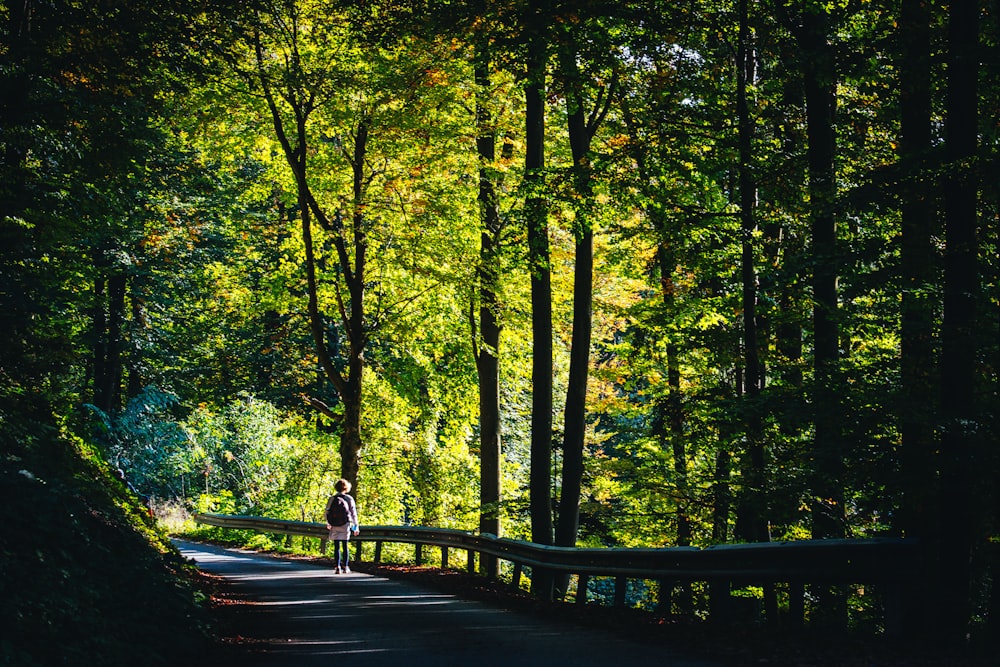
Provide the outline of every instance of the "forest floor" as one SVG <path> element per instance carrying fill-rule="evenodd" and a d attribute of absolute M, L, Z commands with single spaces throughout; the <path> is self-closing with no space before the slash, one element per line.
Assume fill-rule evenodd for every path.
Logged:
<path fill-rule="evenodd" d="M 883 638 L 840 634 L 829 635 L 812 632 L 773 631 L 753 626 L 716 626 L 694 618 L 660 616 L 638 609 L 617 608 L 595 604 L 580 605 L 564 602 L 543 602 L 522 591 L 512 590 L 510 586 L 459 570 L 424 566 L 380 564 L 360 562 L 351 564 L 355 571 L 412 581 L 440 591 L 506 608 L 562 620 L 582 626 L 589 626 L 647 641 L 661 642 L 673 648 L 735 666 L 753 665 L 777 667 L 1000 667 L 1000 658 L 994 655 L 948 654 Z M 230 604 L 228 600 L 212 592 L 219 590 L 219 583 L 206 576 L 201 583 L 215 606 Z M 279 556 L 330 562 L 327 558 L 311 556 L 294 556 L 284 553 Z"/>

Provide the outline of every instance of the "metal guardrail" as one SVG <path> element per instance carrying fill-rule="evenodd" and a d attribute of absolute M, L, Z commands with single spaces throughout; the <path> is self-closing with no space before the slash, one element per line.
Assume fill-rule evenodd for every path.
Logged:
<path fill-rule="evenodd" d="M 474 570 L 475 553 L 511 562 L 514 566 L 514 586 L 518 586 L 523 566 L 579 577 L 577 602 L 586 602 L 587 579 L 603 576 L 616 578 L 616 602 L 623 603 L 625 582 L 629 579 L 643 579 L 680 584 L 702 581 L 724 586 L 726 599 L 731 586 L 789 584 L 790 597 L 801 596 L 804 585 L 875 584 L 884 586 L 885 595 L 897 597 L 906 584 L 916 579 L 918 546 L 914 540 L 887 538 L 798 541 L 710 546 L 705 548 L 685 547 L 651 548 L 575 548 L 550 546 L 457 530 L 410 526 L 362 526 L 361 534 L 355 538 L 360 559 L 362 543 L 375 542 L 375 562 L 379 562 L 382 542 L 416 544 L 417 562 L 421 562 L 422 546 L 434 546 L 442 549 L 442 565 L 447 567 L 448 549 L 467 550 L 470 571 Z M 194 518 L 200 524 L 326 540 L 326 524 L 256 517 L 197 513 Z M 801 612 L 802 600 L 789 599 L 793 614 Z M 899 607 L 898 600 L 886 600 L 887 613 Z"/>

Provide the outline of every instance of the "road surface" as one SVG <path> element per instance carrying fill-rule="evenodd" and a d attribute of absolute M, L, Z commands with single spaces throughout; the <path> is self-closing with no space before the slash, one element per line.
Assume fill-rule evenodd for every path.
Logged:
<path fill-rule="evenodd" d="M 328 565 L 319 562 L 285 559 L 251 552 L 177 540 L 176 544 L 184 556 L 194 560 L 202 571 L 226 578 L 226 594 L 243 603 L 233 606 L 228 631 L 249 654 L 240 657 L 239 664 L 256 667 L 333 665 L 343 658 L 356 667 L 494 667 L 573 666 L 654 665 L 668 667 L 709 667 L 721 664 L 677 654 L 661 645 L 641 642 L 602 631 L 569 626 L 534 614 L 495 608 L 406 582 L 360 573 L 334 575 Z"/>

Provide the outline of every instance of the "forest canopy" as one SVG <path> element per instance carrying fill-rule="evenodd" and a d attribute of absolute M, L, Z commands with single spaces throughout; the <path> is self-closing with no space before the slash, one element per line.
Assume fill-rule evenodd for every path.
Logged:
<path fill-rule="evenodd" d="M 93 444 L 146 497 L 195 509 L 318 521 L 335 478 L 351 480 L 365 523 L 451 526 L 564 546 L 688 546 L 810 538 L 913 537 L 922 543 L 928 626 L 951 638 L 997 618 L 998 433 L 1000 148 L 1000 17 L 996 3 L 703 1 L 469 2 L 287 0 L 247 3 L 29 2 L 1 6 L 0 81 L 0 420 L 12 429 L 15 415 L 54 419 Z"/>

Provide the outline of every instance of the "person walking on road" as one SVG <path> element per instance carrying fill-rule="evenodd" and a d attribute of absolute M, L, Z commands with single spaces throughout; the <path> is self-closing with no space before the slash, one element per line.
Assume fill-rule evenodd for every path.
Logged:
<path fill-rule="evenodd" d="M 345 479 L 338 479 L 334 485 L 336 492 L 328 501 L 325 512 L 326 525 L 329 532 L 328 539 L 334 546 L 335 574 L 350 573 L 348 544 L 351 535 L 357 536 L 359 532 L 359 525 L 356 504 L 354 498 L 349 495 L 351 488 L 350 482 Z"/>

